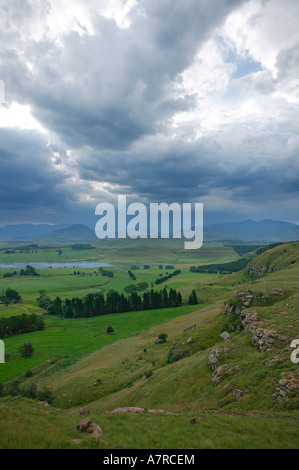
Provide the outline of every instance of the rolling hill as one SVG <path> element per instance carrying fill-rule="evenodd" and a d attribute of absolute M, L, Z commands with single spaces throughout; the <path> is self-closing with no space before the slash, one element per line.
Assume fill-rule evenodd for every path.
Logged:
<path fill-rule="evenodd" d="M 266 242 L 268 243 L 280 241 L 285 242 L 299 239 L 299 226 L 295 224 L 287 222 L 269 220 L 255 221 L 250 219 L 238 222 L 231 222 L 209 226 L 205 230 L 205 236 L 209 239 L 217 241 L 238 240 L 242 240 L 256 242 Z"/>
<path fill-rule="evenodd" d="M 35 382 L 39 388 L 51 391 L 53 400 L 49 409 L 22 398 L 5 398 L 0 401 L 0 431 L 5 428 L 6 434 L 5 446 L 21 445 L 28 446 L 28 442 L 14 435 L 14 416 L 24 417 L 21 426 L 31 442 L 38 446 L 45 433 L 47 447 L 154 448 L 249 448 L 279 448 L 298 447 L 299 399 L 299 368 L 291 360 L 291 343 L 299 334 L 299 241 L 274 248 L 255 258 L 249 265 L 267 268 L 261 271 L 248 268 L 239 273 L 214 279 L 212 284 L 207 280 L 193 281 L 192 285 L 199 297 L 203 291 L 209 296 L 209 305 L 203 308 L 196 306 L 192 312 L 169 320 L 114 342 L 78 360 L 74 358 L 55 359 L 50 363 L 35 367 L 31 378 L 19 377 L 20 385 L 26 387 Z M 88 408 L 87 414 L 103 428 L 104 441 L 91 441 L 87 436 L 78 434 L 74 427 L 80 419 L 79 410 L 83 406 Z M 157 337 L 162 332 L 168 335 L 166 344 L 156 344 Z M 97 335 L 96 331 L 82 328 L 82 335 Z M 231 335 L 224 341 L 220 336 L 224 330 Z M 55 435 L 55 422 L 60 431 Z M 113 315 L 108 321 L 113 325 Z"/>
<path fill-rule="evenodd" d="M 80 224 L 76 224 L 69 227 L 53 231 L 49 233 L 43 235 L 40 239 L 45 241 L 62 242 L 94 242 L 99 241 L 94 232 L 94 231 L 84 225 Z"/>

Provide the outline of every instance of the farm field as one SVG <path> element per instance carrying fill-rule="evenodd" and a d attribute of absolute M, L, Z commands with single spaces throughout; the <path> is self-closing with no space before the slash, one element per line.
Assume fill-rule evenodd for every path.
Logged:
<path fill-rule="evenodd" d="M 226 246 L 219 244 L 206 244 L 199 250 L 184 250 L 184 245 L 183 240 L 169 239 L 166 244 L 164 240 L 136 240 L 127 239 L 123 240 L 108 240 L 97 243 L 87 245 L 89 249 L 84 249 L 85 245 L 80 245 L 72 243 L 42 244 L 17 244 L 0 247 L 0 263 L 13 263 L 56 262 L 74 262 L 74 264 L 84 261 L 96 261 L 101 262 L 131 264 L 135 262 L 140 263 L 151 264 L 156 263 L 161 264 L 165 263 L 186 264 L 200 264 L 232 261 L 238 259 L 238 255 L 231 246 Z"/>
<path fill-rule="evenodd" d="M 76 275 L 73 269 L 53 269 L 37 270 L 41 277 L 0 277 L 1 290 L 11 287 L 21 294 L 23 302 L 9 306 L 0 305 L 0 318 L 22 313 L 38 313 L 44 316 L 46 328 L 41 331 L 14 336 L 4 339 L 9 359 L 0 367 L 0 381 L 4 386 L 4 393 L 12 395 L 0 399 L 0 427 L 7 425 L 0 441 L 0 448 L 132 448 L 222 448 L 293 448 L 299 446 L 298 424 L 298 366 L 290 361 L 290 341 L 298 336 L 298 242 L 276 247 L 249 261 L 255 270 L 263 269 L 263 276 L 251 276 L 247 270 L 228 275 L 193 273 L 188 269 L 197 263 L 170 263 L 181 273 L 156 287 L 155 280 L 174 270 L 153 263 L 147 270 L 141 262 L 133 272 L 137 280 L 130 279 L 128 271 L 135 263 L 121 264 L 105 268 L 115 274 L 113 278 L 104 277 L 97 269 L 85 269 Z M 53 315 L 46 315 L 37 302 L 39 291 L 44 289 L 52 299 L 58 294 L 63 298 L 75 296 L 83 297 L 90 292 L 106 293 L 113 289 L 123 292 L 125 287 L 140 282 L 146 282 L 158 289 L 178 288 L 183 298 L 183 305 L 179 307 L 99 316 L 90 318 L 64 318 Z M 232 323 L 240 321 L 223 314 L 225 302 L 229 299 L 238 306 L 237 292 L 245 292 L 260 300 L 249 309 L 249 313 L 258 315 L 260 328 L 282 337 L 283 341 L 275 340 L 271 349 L 261 350 L 252 340 L 252 335 L 247 329 L 234 327 Z M 95 441 L 75 431 L 81 406 L 87 406 L 92 420 L 100 425 L 105 436 L 104 441 Z M 13 392 L 16 383 L 21 392 L 35 388 L 48 391 L 51 405 L 44 414 L 44 405 Z M 22 437 L 15 436 L 10 425 L 17 413 L 24 418 Z M 34 354 L 29 358 L 20 357 L 18 349 L 24 342 L 31 342 L 34 347 Z M 282 400 L 277 392 L 282 378 L 295 387 Z M 114 408 L 138 407 L 143 410 L 139 416 L 124 411 L 119 414 L 112 414 Z M 210 369 L 210 357 L 217 350 L 219 355 L 217 369 Z M 188 299 L 193 288 L 198 299 L 198 305 L 188 305 Z M 219 334 L 226 330 L 230 332 L 230 340 L 224 343 Z M 162 332 L 168 338 L 162 345 L 155 342 Z M 184 437 L 178 439 L 173 431 L 179 428 Z M 55 425 L 60 426 L 59 437 L 54 433 Z M 112 335 L 106 332 L 108 325 L 114 328 Z M 50 431 L 45 435 L 46 425 Z M 147 433 L 148 425 L 153 429 Z"/>
<path fill-rule="evenodd" d="M 17 290 L 22 298 L 22 302 L 10 306 L 0 305 L 0 318 L 20 315 L 24 313 L 38 313 L 44 315 L 46 327 L 43 331 L 30 333 L 12 337 L 5 339 L 6 351 L 10 356 L 10 360 L 0 368 L 0 382 L 5 382 L 48 360 L 69 356 L 75 360 L 104 346 L 127 336 L 136 334 L 145 329 L 190 312 L 193 307 L 186 305 L 176 308 L 117 314 L 86 319 L 65 319 L 53 316 L 45 315 L 43 310 L 38 307 L 37 297 L 40 291 L 45 290 L 53 300 L 57 295 L 62 298 L 83 297 L 90 293 L 101 292 L 105 294 L 112 289 L 122 292 L 126 286 L 134 284 L 128 273 L 130 266 L 113 266 L 105 269 L 113 272 L 114 278 L 104 277 L 96 268 L 72 269 L 67 268 L 37 269 L 38 276 L 16 276 L 4 278 L 3 274 L 16 271 L 4 269 L 0 270 L 0 292 L 10 288 Z M 189 265 L 180 265 L 181 274 L 158 286 L 154 284 L 155 280 L 174 270 L 160 269 L 159 265 L 151 265 L 149 270 L 141 266 L 133 271 L 136 277 L 136 282 L 146 282 L 158 290 L 163 289 L 165 285 L 182 290 L 187 299 L 191 291 L 190 280 L 208 283 L 218 275 L 189 273 Z M 18 348 L 27 341 L 34 343 L 35 352 L 34 357 L 24 359 L 19 356 Z M 116 332 L 111 335 L 106 335 L 106 329 L 111 323 Z"/>

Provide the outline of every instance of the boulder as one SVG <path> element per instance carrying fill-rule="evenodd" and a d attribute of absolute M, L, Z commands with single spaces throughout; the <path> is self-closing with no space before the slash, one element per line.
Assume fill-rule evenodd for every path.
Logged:
<path fill-rule="evenodd" d="M 184 332 L 186 332 L 195 328 L 196 326 L 197 325 L 193 325 L 189 326 L 183 329 Z"/>
<path fill-rule="evenodd" d="M 230 337 L 231 335 L 227 332 L 226 331 L 224 332 L 220 335 L 220 338 L 224 340 L 225 341 L 227 341 Z"/>
<path fill-rule="evenodd" d="M 186 342 L 188 343 L 186 344 L 191 344 L 193 342 L 193 338 L 191 337 L 189 338 L 188 338 Z"/>
<path fill-rule="evenodd" d="M 100 426 L 95 423 L 93 424 L 92 424 L 86 429 L 86 433 L 90 434 L 92 438 L 102 439 L 102 437 L 103 433 L 101 428 L 100 427 Z"/>
<path fill-rule="evenodd" d="M 143 413 L 144 411 L 144 409 L 143 408 L 133 407 L 121 407 L 123 408 L 118 408 L 114 409 L 111 413 L 116 414 L 120 414 L 129 413 L 134 414 Z"/>
<path fill-rule="evenodd" d="M 86 408 L 81 408 L 79 412 L 80 415 L 89 415 L 90 413 L 89 409 L 85 407 Z"/>
<path fill-rule="evenodd" d="M 82 420 L 77 426 L 77 430 L 80 430 L 78 431 L 83 432 L 87 430 L 92 423 L 92 420 L 90 418 L 86 418 Z"/>

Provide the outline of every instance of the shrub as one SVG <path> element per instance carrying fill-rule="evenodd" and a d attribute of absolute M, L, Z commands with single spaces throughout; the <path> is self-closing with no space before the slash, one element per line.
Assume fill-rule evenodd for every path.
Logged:
<path fill-rule="evenodd" d="M 147 380 L 149 378 L 153 375 L 153 371 L 151 369 L 150 371 L 146 371 L 144 374 Z"/>
<path fill-rule="evenodd" d="M 22 357 L 31 357 L 34 351 L 33 345 L 29 342 L 27 343 L 25 343 L 18 349 Z"/>
<path fill-rule="evenodd" d="M 108 334 L 110 334 L 114 332 L 114 328 L 112 326 L 108 326 L 106 332 Z"/>
<path fill-rule="evenodd" d="M 32 371 L 30 370 L 28 371 L 23 375 L 27 378 L 31 378 L 33 375 Z"/>
<path fill-rule="evenodd" d="M 20 394 L 24 397 L 32 399 L 35 399 L 37 396 L 37 388 L 36 383 L 33 383 L 33 382 L 28 385 L 23 385 L 25 386 L 20 387 Z"/>
<path fill-rule="evenodd" d="M 44 388 L 38 391 L 37 394 L 37 399 L 40 401 L 46 402 L 50 404 L 52 403 L 54 397 L 51 391 L 45 387 Z"/>
<path fill-rule="evenodd" d="M 15 381 L 8 384 L 5 391 L 5 395 L 11 396 L 14 397 L 19 395 L 20 394 L 19 387 L 19 383 Z"/>
<path fill-rule="evenodd" d="M 189 356 L 191 352 L 183 347 L 184 346 L 177 344 L 179 343 L 174 343 L 172 347 L 170 349 L 167 356 L 167 362 L 170 364 L 174 362 L 178 361 L 184 358 Z"/>
<path fill-rule="evenodd" d="M 161 333 L 160 335 L 159 333 L 158 339 L 161 344 L 164 343 L 168 342 L 167 341 L 168 335 L 165 333 Z"/>
<path fill-rule="evenodd" d="M 188 303 L 191 305 L 197 305 L 198 303 L 198 301 L 196 293 L 194 289 L 193 289 L 189 297 L 189 299 Z"/>

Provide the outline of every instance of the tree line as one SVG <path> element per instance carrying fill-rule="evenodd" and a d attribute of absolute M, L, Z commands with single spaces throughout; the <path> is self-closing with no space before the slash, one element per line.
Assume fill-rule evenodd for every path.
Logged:
<path fill-rule="evenodd" d="M 81 318 L 112 314 L 117 313 L 175 307 L 182 305 L 182 295 L 174 289 L 170 289 L 169 293 L 164 287 L 164 291 L 158 291 L 152 290 L 140 295 L 136 292 L 133 292 L 128 296 L 111 289 L 105 297 L 102 293 L 89 294 L 83 298 L 73 297 L 75 298 L 63 300 L 57 296 L 53 302 L 44 292 L 38 299 L 39 305 L 46 309 L 48 314 L 62 316 L 68 318 Z"/>
<path fill-rule="evenodd" d="M 40 276 L 34 267 L 28 265 L 27 264 L 26 269 L 21 269 L 19 273 L 20 276 L 32 276 L 37 277 L 35 276 Z M 16 271 L 12 271 L 14 272 L 10 272 L 4 273 L 3 278 L 8 278 L 13 277 L 18 275 L 18 272 Z"/>
<path fill-rule="evenodd" d="M 158 278 L 155 282 L 156 285 L 160 284 L 175 276 L 180 274 L 182 272 L 179 270 L 178 270 L 174 271 L 174 272 L 163 277 Z"/>
<path fill-rule="evenodd" d="M 103 269 L 105 268 L 100 267 L 99 270 L 99 272 L 103 275 L 101 276 L 112 278 L 114 277 L 114 273 L 111 271 Z"/>
<path fill-rule="evenodd" d="M 204 265 L 196 267 L 194 266 L 190 267 L 190 272 L 201 273 L 218 274 L 218 273 L 222 274 L 229 273 L 238 272 L 245 268 L 249 262 L 249 259 L 243 258 L 241 258 L 236 261 L 225 263 L 218 264 Z"/>
<path fill-rule="evenodd" d="M 0 338 L 8 338 L 6 337 L 37 331 L 42 331 L 45 327 L 43 318 L 39 315 L 33 314 L 21 314 L 23 315 L 14 316 L 6 318 L 0 318 Z"/>

